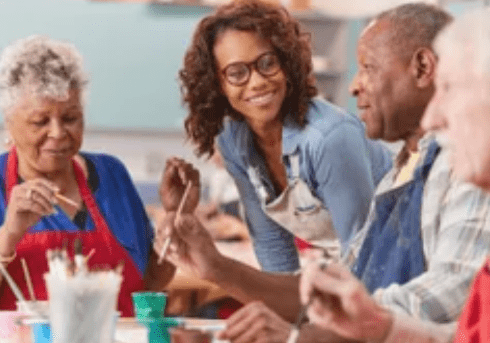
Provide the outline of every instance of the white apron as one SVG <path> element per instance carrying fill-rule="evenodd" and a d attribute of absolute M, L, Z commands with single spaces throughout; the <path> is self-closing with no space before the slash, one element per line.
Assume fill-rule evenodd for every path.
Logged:
<path fill-rule="evenodd" d="M 263 211 L 273 220 L 296 236 L 319 248 L 326 250 L 327 254 L 332 257 L 338 257 L 340 250 L 340 244 L 333 226 L 331 216 L 321 201 L 314 196 L 305 181 L 300 178 L 299 157 L 298 153 L 290 156 L 290 162 L 292 174 L 292 179 L 288 181 L 288 185 L 280 195 L 272 201 L 267 203 L 268 194 L 266 189 L 260 180 L 257 172 L 253 167 L 249 167 L 248 171 L 249 177 L 253 184 L 260 200 Z"/>

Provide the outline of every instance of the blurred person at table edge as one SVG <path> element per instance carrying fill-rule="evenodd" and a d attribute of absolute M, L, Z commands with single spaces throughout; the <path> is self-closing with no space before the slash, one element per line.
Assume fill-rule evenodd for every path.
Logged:
<path fill-rule="evenodd" d="M 0 102 L 4 116 L 10 148 L 8 152 L 0 156 L 0 182 L 2 193 L 0 200 L 0 261 L 8 266 L 8 270 L 25 295 L 27 288 L 19 259 L 25 258 L 30 270 L 36 298 L 40 300 L 48 299 L 43 276 L 47 270 L 46 249 L 59 249 L 67 244 L 71 248 L 75 238 L 80 238 L 83 243 L 83 255 L 95 248 L 95 253 L 88 262 L 89 266 L 113 267 L 124 261 L 123 278 L 118 301 L 118 310 L 125 316 L 133 316 L 131 292 L 146 289 L 161 290 L 174 272 L 174 267 L 167 263 L 158 266 L 156 255 L 151 248 L 153 237 L 153 230 L 140 199 L 126 169 L 120 161 L 106 154 L 80 152 L 84 130 L 84 108 L 88 80 L 83 69 L 82 57 L 73 45 L 38 35 L 15 41 L 3 51 L 0 62 Z M 15 297 L 6 282 L 0 281 L 0 309 L 15 309 Z M 73 206 L 58 200 L 55 194 L 60 194 L 73 200 L 78 206 Z"/>
<path fill-rule="evenodd" d="M 436 35 L 452 18 L 438 7 L 420 3 L 403 5 L 380 14 L 365 28 L 359 40 L 357 49 L 359 69 L 351 87 L 352 94 L 358 98 L 358 104 L 369 136 L 391 141 L 402 138 L 405 143 L 397 158 L 398 164 L 384 176 L 377 189 L 367 221 L 352 243 L 342 260 L 353 272 L 340 264 L 329 265 L 324 273 L 317 268 L 316 275 L 334 275 L 346 303 L 326 301 L 333 309 L 326 315 L 324 328 L 310 324 L 302 326 L 299 333 L 283 318 L 293 322 L 300 311 L 298 277 L 261 272 L 220 255 L 194 216 L 183 216 L 173 230 L 161 230 L 164 235 L 157 234 L 156 245 L 171 231 L 175 245 L 170 249 L 169 260 L 194 269 L 201 277 L 214 281 L 244 302 L 252 302 L 228 318 L 228 324 L 221 337 L 235 341 L 260 340 L 274 342 L 293 342 L 340 342 L 352 340 L 394 342 L 446 342 L 451 339 L 455 322 L 463 307 L 471 281 L 490 249 L 490 197 L 472 185 L 452 178 L 448 149 L 441 148 L 431 133 L 424 134 L 420 127 L 421 118 L 435 91 L 434 81 L 437 58 L 432 48 L 432 42 Z M 358 310 L 356 306 L 374 308 L 374 315 Z M 352 312 L 342 313 L 344 304 L 351 306 Z M 341 326 L 331 324 L 338 319 Z"/>
<path fill-rule="evenodd" d="M 213 154 L 215 138 L 226 168 L 236 182 L 244 209 L 244 215 L 258 260 L 265 271 L 292 271 L 299 269 L 299 259 L 294 240 L 295 236 L 325 249 L 332 255 L 338 254 L 339 246 L 346 248 L 351 237 L 365 220 L 374 188 L 382 176 L 391 167 L 391 153 L 378 142 L 366 139 L 363 125 L 357 117 L 318 97 L 312 70 L 310 36 L 301 30 L 299 24 L 284 8 L 256 0 L 232 1 L 219 7 L 214 13 L 201 20 L 195 31 L 192 42 L 185 55 L 183 68 L 180 72 L 184 102 L 189 110 L 185 125 L 188 137 L 197 145 L 197 154 Z M 170 176 L 162 182 L 161 193 L 166 193 L 168 180 L 176 180 Z M 174 173 L 175 168 L 167 168 L 168 175 Z M 163 204 L 168 195 L 162 194 Z M 175 200 L 170 209 L 177 207 Z"/>
<path fill-rule="evenodd" d="M 438 37 L 436 48 L 439 58 L 436 82 L 437 88 L 436 93 L 426 112 L 422 123 L 427 130 L 436 129 L 443 137 L 443 141 L 452 152 L 452 162 L 456 176 L 466 179 L 490 193 L 490 48 L 490 9 L 482 8 L 471 11 L 459 18 Z M 459 320 L 455 341 L 459 343 L 488 342 L 490 329 L 490 259 L 483 266 L 476 276 L 464 310 Z"/>

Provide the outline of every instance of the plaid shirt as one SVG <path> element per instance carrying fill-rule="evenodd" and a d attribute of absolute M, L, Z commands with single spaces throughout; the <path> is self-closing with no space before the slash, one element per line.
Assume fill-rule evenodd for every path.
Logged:
<path fill-rule="evenodd" d="M 421 209 L 421 228 L 426 269 L 424 273 L 403 285 L 393 284 L 386 288 L 376 290 L 373 295 L 378 302 L 396 313 L 408 315 L 416 319 L 427 320 L 438 323 L 449 323 L 457 320 L 467 298 L 470 285 L 477 271 L 481 266 L 490 250 L 490 196 L 471 184 L 455 180 L 451 176 L 451 172 L 448 156 L 450 152 L 443 148 L 434 162 L 425 185 Z M 376 216 L 373 201 L 366 222 L 361 230 L 354 238 L 343 261 L 351 268 L 359 252 L 367 232 Z M 393 168 L 385 176 L 378 186 L 375 197 L 394 188 L 395 180 L 398 171 Z M 424 160 L 430 142 L 433 137 L 428 136 L 419 142 L 420 157 L 417 166 Z M 401 186 L 410 180 L 396 187 Z"/>

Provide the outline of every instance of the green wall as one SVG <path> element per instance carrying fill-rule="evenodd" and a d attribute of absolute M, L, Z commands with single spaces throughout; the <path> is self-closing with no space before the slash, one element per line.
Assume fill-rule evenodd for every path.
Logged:
<path fill-rule="evenodd" d="M 160 5 L 144 3 L 105 2 L 78 0 L 0 0 L 0 49 L 15 40 L 33 34 L 45 34 L 54 38 L 68 40 L 74 43 L 85 57 L 86 67 L 91 77 L 90 95 L 86 114 L 88 127 L 119 129 L 168 130 L 181 130 L 185 111 L 181 104 L 179 87 L 177 76 L 185 50 L 189 43 L 193 29 L 201 17 L 210 11 L 210 7 Z M 358 36 L 365 22 L 361 19 L 349 22 L 348 60 L 347 85 L 356 72 L 355 49 Z M 473 7 L 482 6 L 481 2 L 451 4 L 448 8 L 453 14 L 458 15 Z M 350 111 L 356 112 L 356 100 L 350 97 L 347 106 Z"/>
<path fill-rule="evenodd" d="M 57 39 L 69 40 L 74 43 L 85 57 L 85 64 L 91 78 L 91 82 L 87 112 L 87 126 L 100 128 L 181 129 L 185 111 L 181 105 L 177 74 L 193 29 L 199 19 L 207 10 L 194 7 L 184 7 L 138 3 L 123 3 L 76 0 L 0 0 L 0 49 L 15 40 L 33 34 L 45 34 Z"/>

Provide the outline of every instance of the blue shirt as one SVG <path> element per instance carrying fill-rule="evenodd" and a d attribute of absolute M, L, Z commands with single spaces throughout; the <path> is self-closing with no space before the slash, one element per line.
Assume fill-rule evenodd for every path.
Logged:
<path fill-rule="evenodd" d="M 322 201 L 331 214 L 334 227 L 340 240 L 342 249 L 345 250 L 352 235 L 358 231 L 364 222 L 375 187 L 392 164 L 392 153 L 379 142 L 366 139 L 363 125 L 357 117 L 319 98 L 314 98 L 311 103 L 306 116 L 307 124 L 302 129 L 290 119 L 285 119 L 282 136 L 283 157 L 289 182 L 292 177 L 291 166 L 286 162 L 289 156 L 295 153 L 300 154 L 300 176 L 308 185 L 313 195 Z M 258 153 L 254 145 L 252 133 L 245 121 L 230 120 L 225 121 L 223 132 L 218 136 L 218 145 L 228 170 L 236 182 L 245 210 L 245 217 L 253 242 L 256 255 L 263 269 L 269 271 L 291 271 L 299 269 L 299 261 L 293 235 L 267 216 L 262 209 L 260 200 L 247 174 L 248 167 L 253 166 L 259 170 L 261 180 L 271 197 L 275 197 L 273 186 L 263 159 Z"/>

